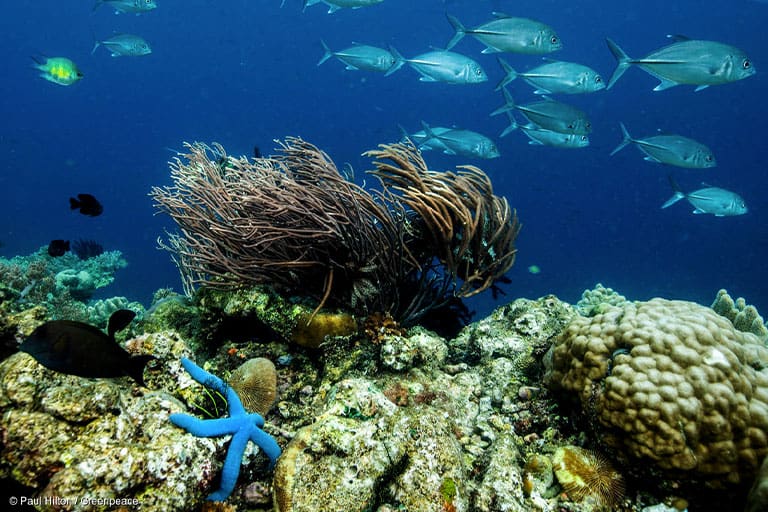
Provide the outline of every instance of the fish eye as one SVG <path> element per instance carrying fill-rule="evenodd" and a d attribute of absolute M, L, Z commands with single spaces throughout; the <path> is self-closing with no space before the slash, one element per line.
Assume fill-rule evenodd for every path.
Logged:
<path fill-rule="evenodd" d="M 602 80 L 601 76 L 596 76 L 595 78 L 595 82 L 597 83 L 601 83 L 602 81 Z"/>
<path fill-rule="evenodd" d="M 713 161 L 713 159 L 712 155 L 706 155 L 705 160 L 709 162 Z"/>
<path fill-rule="evenodd" d="M 550 42 L 553 44 L 557 44 L 558 42 L 558 37 L 553 35 L 554 36 L 551 36 Z"/>
<path fill-rule="evenodd" d="M 588 140 L 588 137 L 586 135 L 582 135 L 581 140 L 584 141 Z"/>
<path fill-rule="evenodd" d="M 742 64 L 743 69 L 750 69 L 751 67 L 751 63 L 749 59 L 745 59 Z"/>
<path fill-rule="evenodd" d="M 482 69 L 479 68 L 475 70 L 476 74 L 476 75 L 481 76 L 483 75 L 483 73 Z"/>

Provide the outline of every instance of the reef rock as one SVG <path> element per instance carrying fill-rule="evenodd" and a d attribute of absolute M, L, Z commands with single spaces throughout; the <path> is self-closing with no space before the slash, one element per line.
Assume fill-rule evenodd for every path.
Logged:
<path fill-rule="evenodd" d="M 157 374 L 148 372 L 147 385 L 154 389 L 140 388 L 128 379 L 88 379 L 47 370 L 26 353 L 18 352 L 0 363 L 0 435 L 3 441 L 0 451 L 0 477 L 13 479 L 32 490 L 42 500 L 38 510 L 67 510 L 82 511 L 116 509 L 121 502 L 130 509 L 176 511 L 190 510 L 204 498 L 218 472 L 218 462 L 227 439 L 201 439 L 188 435 L 167 420 L 171 413 L 186 412 L 186 408 L 173 393 L 179 387 L 191 386 L 177 359 L 186 352 L 181 342 L 169 343 L 173 336 L 155 334 L 132 346 L 166 347 L 180 353 L 164 354 L 172 359 L 160 361 Z M 51 498 L 46 506 L 45 498 L 79 497 L 77 502 L 71 500 L 63 506 Z"/>

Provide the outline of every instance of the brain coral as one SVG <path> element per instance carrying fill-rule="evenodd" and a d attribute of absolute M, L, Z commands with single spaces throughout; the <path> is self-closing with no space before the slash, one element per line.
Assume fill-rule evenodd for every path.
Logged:
<path fill-rule="evenodd" d="M 674 474 L 694 475 L 716 486 L 752 480 L 768 449 L 768 349 L 752 334 L 739 331 L 727 320 L 708 308 L 689 302 L 654 299 L 647 302 L 627 303 L 590 318 L 578 317 L 572 321 L 550 350 L 546 382 L 551 389 L 571 395 L 594 422 L 606 442 L 629 457 L 653 462 L 656 467 Z"/>

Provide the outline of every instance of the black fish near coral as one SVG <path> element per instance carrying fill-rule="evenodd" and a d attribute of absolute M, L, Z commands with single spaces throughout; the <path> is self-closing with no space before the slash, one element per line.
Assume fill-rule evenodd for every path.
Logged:
<path fill-rule="evenodd" d="M 85 260 L 103 254 L 104 250 L 103 246 L 94 240 L 79 239 L 72 243 L 72 252 L 81 260 Z"/>
<path fill-rule="evenodd" d="M 91 194 L 82 193 L 77 195 L 77 198 L 70 198 L 70 209 L 75 210 L 79 210 L 81 214 L 89 216 L 99 216 L 103 211 L 103 207 L 99 201 Z"/>
<path fill-rule="evenodd" d="M 67 240 L 56 239 L 51 241 L 48 246 L 47 251 L 49 256 L 54 257 L 58 257 L 63 256 L 66 252 L 70 250 L 70 242 Z"/>
<path fill-rule="evenodd" d="M 136 315 L 132 310 L 117 310 L 109 319 L 107 334 L 92 325 L 76 321 L 62 320 L 49 321 L 36 328 L 32 333 L 19 347 L 21 351 L 26 352 L 47 368 L 59 372 L 83 377 L 102 378 L 118 377 L 127 375 L 143 386 L 143 370 L 148 361 L 155 358 L 150 355 L 142 355 L 132 356 L 119 345 L 115 339 L 115 333 L 127 327 Z"/>

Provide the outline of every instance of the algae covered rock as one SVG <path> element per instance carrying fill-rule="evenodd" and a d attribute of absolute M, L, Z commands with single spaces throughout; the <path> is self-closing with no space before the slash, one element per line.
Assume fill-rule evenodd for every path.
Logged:
<path fill-rule="evenodd" d="M 157 387 L 152 390 L 135 386 L 129 379 L 89 379 L 53 372 L 40 365 L 26 353 L 19 352 L 0 363 L 0 434 L 4 441 L 0 450 L 0 478 L 11 478 L 28 487 L 39 497 L 79 497 L 79 501 L 66 509 L 78 511 L 105 510 L 105 504 L 122 504 L 142 510 L 182 511 L 191 509 L 204 498 L 217 472 L 218 453 L 227 441 L 195 438 L 168 422 L 168 414 L 187 411 L 174 394 L 183 378 L 177 359 L 162 363 L 158 376 L 150 375 L 146 380 L 151 387 L 165 381 L 169 388 Z M 49 499 L 50 506 L 43 501 L 38 510 L 57 510 L 55 503 Z"/>
<path fill-rule="evenodd" d="M 514 362 L 515 367 L 527 370 L 533 370 L 539 355 L 547 350 L 553 338 L 558 335 L 576 313 L 571 306 L 550 295 L 536 300 L 518 299 L 510 304 L 498 308 L 489 316 L 464 328 L 456 338 L 448 343 L 452 359 L 476 363 L 504 357 Z"/>
<path fill-rule="evenodd" d="M 441 512 L 447 504 L 457 511 L 467 511 L 467 495 L 461 484 L 465 475 L 460 448 L 446 419 L 426 410 L 407 410 L 397 407 L 369 381 L 361 378 L 341 381 L 335 386 L 325 412 L 312 424 L 300 430 L 287 447 L 278 462 L 275 474 L 275 509 L 280 512 L 375 509 L 388 501 L 400 503 L 409 510 Z"/>

